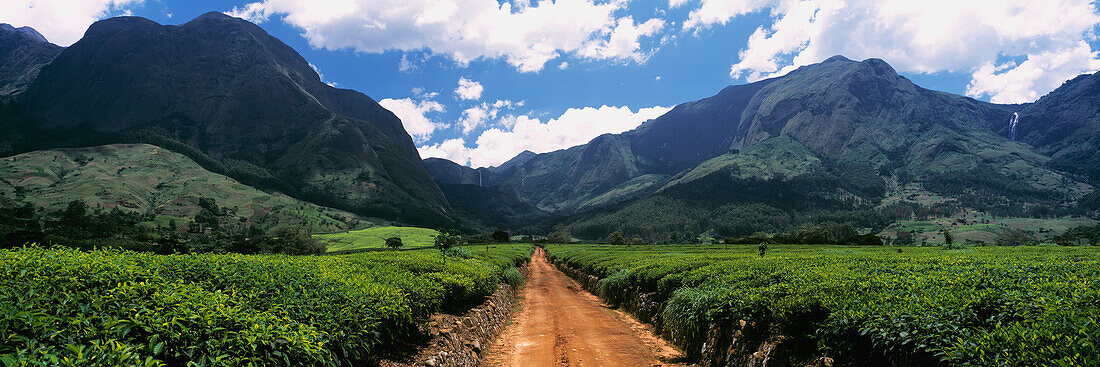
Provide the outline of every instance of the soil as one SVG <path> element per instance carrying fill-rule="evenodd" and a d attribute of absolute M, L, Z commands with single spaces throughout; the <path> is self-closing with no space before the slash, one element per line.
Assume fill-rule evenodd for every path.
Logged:
<path fill-rule="evenodd" d="M 560 366 L 689 366 L 678 362 L 685 357 L 667 342 L 655 335 L 651 327 L 636 320 L 627 314 L 611 308 L 586 291 L 548 262 L 541 252 L 537 252 L 532 258 L 528 280 L 520 295 L 521 309 L 490 349 L 482 362 L 482 366 L 514 366 L 537 367 Z"/>

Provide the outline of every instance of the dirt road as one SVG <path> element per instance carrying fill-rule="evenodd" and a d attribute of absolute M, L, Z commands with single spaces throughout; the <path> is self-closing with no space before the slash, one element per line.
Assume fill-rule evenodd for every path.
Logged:
<path fill-rule="evenodd" d="M 669 362 L 682 358 L 682 354 L 653 334 L 651 330 L 628 315 L 607 307 L 598 298 L 583 290 L 574 282 L 555 268 L 540 254 L 536 253 L 530 264 L 530 275 L 520 297 L 521 310 L 491 348 L 482 365 L 489 366 L 543 367 L 550 366 L 685 366 Z"/>

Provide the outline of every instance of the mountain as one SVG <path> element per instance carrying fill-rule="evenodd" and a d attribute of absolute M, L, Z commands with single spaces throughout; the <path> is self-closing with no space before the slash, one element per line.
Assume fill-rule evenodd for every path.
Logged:
<path fill-rule="evenodd" d="M 151 143 L 184 153 L 211 171 L 226 174 L 256 187 L 279 190 L 300 199 L 365 215 L 424 225 L 454 226 L 450 205 L 425 168 L 408 133 L 396 116 L 362 93 L 328 86 L 299 54 L 252 23 L 212 11 L 180 26 L 162 25 L 139 17 L 117 17 L 94 23 L 81 40 L 60 52 L 16 99 L 0 127 L 11 132 L 0 143 L 4 155 L 49 148 L 124 143 Z"/>
<path fill-rule="evenodd" d="M 725 88 L 713 97 L 681 104 L 662 116 L 623 134 L 601 136 L 584 145 L 524 158 L 504 173 L 497 168 L 481 169 L 485 186 L 513 186 L 522 199 L 560 217 L 572 216 L 573 233 L 597 238 L 616 228 L 634 228 L 636 233 L 653 234 L 685 230 L 735 235 L 823 220 L 852 221 L 872 228 L 920 213 L 951 215 L 970 210 L 1005 216 L 1055 215 L 1077 213 L 1077 201 L 1094 190 L 1087 176 L 1097 166 L 1066 167 L 1067 162 L 1081 156 L 1096 159 L 1097 125 L 1093 77 L 1076 79 L 1032 105 L 999 105 L 918 87 L 878 58 L 858 62 L 837 56 L 775 78 Z M 1044 125 L 1042 130 L 1020 124 L 1021 139 L 1013 142 L 1006 127 L 1015 112 L 1022 120 Z M 452 180 L 463 170 L 451 167 Z"/>
<path fill-rule="evenodd" d="M 1055 90 L 1021 111 L 1017 126 L 1018 139 L 1035 147 L 1037 151 L 1051 157 L 1050 166 L 1087 178 L 1094 184 L 1100 182 L 1100 73 L 1088 75 L 1082 75 L 1068 81 Z M 1001 134 L 1008 134 L 1009 127 L 1007 123 L 999 126 Z"/>
<path fill-rule="evenodd" d="M 0 99 L 20 93 L 37 77 L 42 67 L 50 62 L 63 48 L 48 42 L 45 37 L 32 28 L 28 27 L 15 28 L 8 24 L 0 23 Z"/>

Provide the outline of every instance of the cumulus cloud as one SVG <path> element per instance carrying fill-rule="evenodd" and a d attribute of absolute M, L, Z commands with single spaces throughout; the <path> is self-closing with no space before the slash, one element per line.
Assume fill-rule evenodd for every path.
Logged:
<path fill-rule="evenodd" d="M 1093 38 L 1093 29 L 1100 21 L 1096 6 L 1089 0 L 1032 1 L 1026 0 L 934 0 L 915 2 L 902 0 L 700 0 L 683 26 L 685 30 L 697 30 L 727 22 L 739 16 L 768 9 L 774 20 L 770 24 L 759 27 L 750 37 L 730 71 L 731 77 L 752 81 L 785 73 L 799 66 L 815 63 L 835 54 L 842 54 L 855 59 L 882 58 L 900 71 L 922 73 L 951 72 L 971 74 L 972 80 L 967 93 L 972 96 L 989 96 L 991 100 L 1018 102 L 1032 100 L 1054 88 L 1063 80 L 1075 74 L 1097 70 L 1097 55 L 1081 41 Z M 999 61 L 1005 59 L 1024 59 L 1018 63 Z"/>
<path fill-rule="evenodd" d="M 423 142 L 429 139 L 436 130 L 441 128 L 445 125 L 432 119 L 429 115 L 445 111 L 444 105 L 429 99 L 415 100 L 411 98 L 395 99 L 388 99 L 379 100 L 379 104 L 399 117 L 406 131 L 418 142 Z"/>
<path fill-rule="evenodd" d="M 469 148 L 466 147 L 464 141 L 460 138 L 456 138 L 446 140 L 438 144 L 418 148 L 419 155 L 424 158 L 442 158 L 465 165 L 469 165 Z"/>
<path fill-rule="evenodd" d="M 590 42 L 579 51 L 579 55 L 592 59 L 598 59 L 611 58 L 625 61 L 630 60 L 643 64 L 656 49 L 652 49 L 647 52 L 639 52 L 640 46 L 640 38 L 656 34 L 664 28 L 665 22 L 660 19 L 651 19 L 641 24 L 635 24 L 630 16 L 619 19 L 617 25 L 606 40 L 595 40 Z"/>
<path fill-rule="evenodd" d="M 228 14 L 261 23 L 279 14 L 283 21 L 303 30 L 303 35 L 313 47 L 329 49 L 353 49 L 361 52 L 379 53 L 391 50 L 413 51 L 428 50 L 431 54 L 447 56 L 462 66 L 478 58 L 501 58 L 522 72 L 538 72 L 548 62 L 563 54 L 576 53 L 592 59 L 644 62 L 648 53 L 638 40 L 653 34 L 665 25 L 661 19 L 651 19 L 637 25 L 630 16 L 618 16 L 629 1 L 566 0 L 531 2 L 520 0 L 509 3 L 495 0 L 349 0 L 320 2 L 309 0 L 263 0 L 232 9 Z"/>
<path fill-rule="evenodd" d="M 492 103 L 485 103 L 465 109 L 462 114 L 459 123 L 462 128 L 462 134 L 466 135 L 479 128 L 483 127 L 488 121 L 496 118 L 502 111 L 522 107 L 525 103 L 525 101 L 514 102 L 510 100 L 498 100 Z"/>
<path fill-rule="evenodd" d="M 458 86 L 455 90 L 455 94 L 461 99 L 466 100 L 475 100 L 480 99 L 483 89 L 482 85 L 478 82 L 462 77 L 458 82 Z"/>
<path fill-rule="evenodd" d="M 1009 62 L 995 65 L 991 62 L 984 64 L 974 73 L 965 93 L 971 96 L 990 96 L 990 101 L 996 103 L 1022 103 L 1037 100 L 1043 93 L 1055 89 L 1065 81 L 1085 71 L 1100 70 L 1100 62 L 1097 51 L 1093 51 L 1086 42 L 1082 41 L 1076 46 L 1065 51 L 1044 52 L 1028 55 L 1025 61 L 1018 63 Z"/>
<path fill-rule="evenodd" d="M 683 24 L 684 30 L 704 28 L 711 25 L 718 24 L 724 24 L 733 18 L 742 15 L 758 11 L 774 2 L 769 0 L 700 0 L 699 7 L 691 11 L 688 18 Z M 676 7 L 683 6 L 688 0 L 670 0 L 670 7 Z"/>
<path fill-rule="evenodd" d="M 564 70 L 568 69 L 570 65 L 568 62 L 564 61 L 558 65 L 558 69 L 560 70 Z"/>
<path fill-rule="evenodd" d="M 100 19 L 113 15 L 129 14 L 128 7 L 141 4 L 144 0 L 80 0 L 68 1 L 46 0 L 5 0 L 0 2 L 0 23 L 8 23 L 16 27 L 29 26 L 35 29 L 53 43 L 63 46 L 67 46 L 79 40 L 90 25 Z"/>
<path fill-rule="evenodd" d="M 418 148 L 422 157 L 443 157 L 462 164 L 478 167 L 499 165 L 525 150 L 541 153 L 565 148 L 585 143 L 602 134 L 609 133 L 621 133 L 635 128 L 645 121 L 658 117 L 672 108 L 659 106 L 644 108 L 634 111 L 628 107 L 602 106 L 598 108 L 590 107 L 568 109 L 561 115 L 546 121 L 526 115 L 505 115 L 499 118 L 500 127 L 495 127 L 484 131 L 477 137 L 473 149 L 461 143 L 461 139 L 448 140 L 438 144 Z"/>

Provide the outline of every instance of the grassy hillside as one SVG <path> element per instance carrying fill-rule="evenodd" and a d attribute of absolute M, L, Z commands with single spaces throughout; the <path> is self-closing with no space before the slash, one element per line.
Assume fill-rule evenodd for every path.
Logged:
<path fill-rule="evenodd" d="M 243 184 L 229 177 L 209 172 L 185 156 L 156 146 L 141 144 L 117 144 L 87 148 L 36 151 L 0 159 L 0 205 L 11 206 L 29 203 L 49 211 L 61 210 L 69 201 L 82 200 L 92 207 L 120 210 L 149 215 L 151 225 L 165 226 L 174 219 L 181 229 L 199 212 L 198 199 L 202 197 L 214 198 L 218 205 L 230 209 L 230 214 L 242 222 L 270 229 L 286 226 L 305 226 L 314 231 L 336 231 L 349 229 L 367 224 L 361 218 L 350 213 L 304 202 L 279 193 L 268 193 Z"/>
<path fill-rule="evenodd" d="M 341 233 L 323 234 L 313 236 L 327 246 L 327 252 L 362 250 L 369 249 L 380 249 L 385 248 L 385 240 L 390 237 L 396 236 L 401 238 L 404 246 L 401 248 L 421 248 L 433 246 L 435 237 L 440 233 L 436 230 L 416 227 L 380 226 Z"/>

